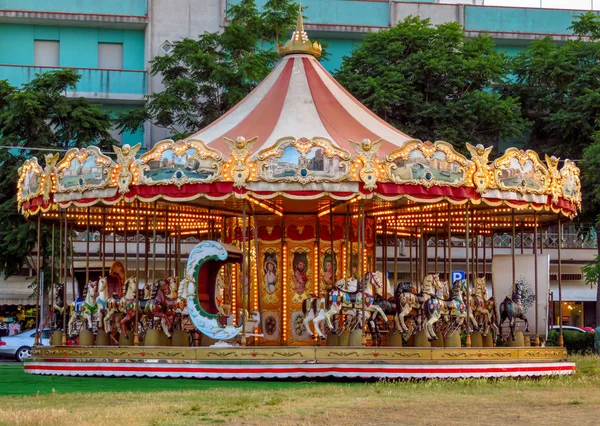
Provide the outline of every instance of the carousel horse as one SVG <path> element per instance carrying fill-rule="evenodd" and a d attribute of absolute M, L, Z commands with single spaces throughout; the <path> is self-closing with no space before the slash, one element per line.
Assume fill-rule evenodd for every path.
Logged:
<path fill-rule="evenodd" d="M 388 315 L 390 316 L 395 316 L 396 312 L 396 304 L 393 297 L 389 298 L 385 298 L 377 294 L 374 299 L 373 304 L 379 306 L 384 313 L 386 319 Z M 370 333 L 380 339 L 380 333 L 379 329 L 378 322 L 371 317 L 368 322 L 369 329 Z"/>
<path fill-rule="evenodd" d="M 396 313 L 395 320 L 397 329 L 403 332 L 408 332 L 409 330 L 405 323 L 404 318 L 411 313 L 412 309 L 416 310 L 418 315 L 421 314 L 421 309 L 424 303 L 436 297 L 436 291 L 440 289 L 440 282 L 438 274 L 429 274 L 424 278 L 421 293 L 416 294 L 409 289 L 402 283 L 398 285 L 395 291 Z"/>
<path fill-rule="evenodd" d="M 499 331 L 501 335 L 503 322 L 508 319 L 510 331 L 510 336 L 514 342 L 516 339 L 514 334 L 514 330 L 516 325 L 516 319 L 520 319 L 524 321 L 526 325 L 525 333 L 529 331 L 528 321 L 523 312 L 522 299 L 523 301 L 523 285 L 520 281 L 515 284 L 515 289 L 511 297 L 506 297 L 499 307 L 500 314 Z"/>
<path fill-rule="evenodd" d="M 484 325 L 487 329 L 492 331 L 492 335 L 495 342 L 497 337 L 500 333 L 498 323 L 498 318 L 495 299 L 492 295 L 486 302 L 486 308 L 489 313 L 489 322 Z"/>
<path fill-rule="evenodd" d="M 487 307 L 488 298 L 486 284 L 484 277 L 479 277 L 475 279 L 475 283 L 471 297 L 470 304 L 471 302 L 471 314 L 470 319 L 474 326 L 474 330 L 481 328 L 483 337 L 488 336 L 490 325 L 490 313 Z"/>
<path fill-rule="evenodd" d="M 53 307 L 53 311 L 54 311 L 53 315 L 54 327 L 58 328 L 62 326 L 62 318 L 64 314 L 65 310 L 64 295 L 64 289 L 65 285 L 62 283 L 57 283 L 55 286 L 55 291 Z"/>
<path fill-rule="evenodd" d="M 467 307 L 462 297 L 466 293 L 467 285 L 466 280 L 456 280 L 453 285 L 449 300 L 443 300 L 433 297 L 423 303 L 425 317 L 426 321 L 424 327 L 428 340 L 438 340 L 434 328 L 435 325 L 442 316 L 446 316 L 454 320 L 455 329 L 459 329 L 467 317 Z"/>
<path fill-rule="evenodd" d="M 125 314 L 120 323 L 122 332 L 125 338 L 127 338 L 126 329 L 126 325 L 134 320 L 136 311 L 139 311 L 139 304 L 136 299 L 137 283 L 137 279 L 134 277 L 130 277 L 125 281 L 123 289 L 125 295 L 120 298 L 109 298 L 106 305 L 107 307 L 107 313 L 104 319 L 105 330 L 110 330 L 110 323 L 116 313 L 121 313 Z"/>
<path fill-rule="evenodd" d="M 104 328 L 104 317 L 107 312 L 107 304 L 109 299 L 108 288 L 108 281 L 106 277 L 100 277 L 98 281 L 98 295 L 96 298 L 96 303 L 98 307 L 98 324 L 99 328 Z"/>
<path fill-rule="evenodd" d="M 170 340 L 172 336 L 171 331 L 175 314 L 174 310 L 172 308 L 172 303 L 169 307 L 167 296 L 166 297 L 164 287 L 168 285 L 170 288 L 172 282 L 176 282 L 176 278 L 168 278 L 164 281 L 158 281 L 154 283 L 152 294 L 150 299 L 145 302 L 144 311 L 149 317 L 156 319 L 160 319 L 161 328 Z"/>
<path fill-rule="evenodd" d="M 325 319 L 329 328 L 335 335 L 335 330 L 331 321 L 331 317 L 340 313 L 343 308 L 346 312 L 354 310 L 356 314 L 353 316 L 358 316 L 358 311 L 362 316 L 363 298 L 363 285 L 364 287 L 364 309 L 373 322 L 379 314 L 387 325 L 387 318 L 383 310 L 377 305 L 373 304 L 374 296 L 382 292 L 384 276 L 380 271 L 366 273 L 362 280 L 357 280 L 356 278 L 344 279 L 339 280 L 329 294 L 329 303 L 330 307 L 325 315 Z"/>
<path fill-rule="evenodd" d="M 73 328 L 79 318 L 83 318 L 85 324 L 87 321 L 88 329 L 92 329 L 93 325 L 92 320 L 93 317 L 97 318 L 99 314 L 99 309 L 96 300 L 98 283 L 95 281 L 89 281 L 84 292 L 84 299 L 82 302 L 79 298 L 71 304 L 71 312 L 72 314 L 68 324 L 68 334 L 73 337 L 74 333 Z"/>
<path fill-rule="evenodd" d="M 321 292 L 320 298 L 311 293 L 309 297 L 304 300 L 302 304 L 302 309 L 304 317 L 303 321 L 304 325 L 309 332 L 311 339 L 315 339 L 315 334 L 310 332 L 309 322 L 312 321 L 315 332 L 322 341 L 326 339 L 321 329 L 321 324 L 325 318 L 326 312 L 329 307 L 327 303 L 328 299 L 326 296 L 326 292 Z"/>

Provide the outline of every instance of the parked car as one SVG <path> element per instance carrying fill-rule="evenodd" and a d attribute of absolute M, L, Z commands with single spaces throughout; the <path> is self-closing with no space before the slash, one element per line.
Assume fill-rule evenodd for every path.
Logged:
<path fill-rule="evenodd" d="M 587 330 L 579 327 L 571 326 L 566 326 L 566 325 L 562 327 L 563 331 L 570 331 L 577 332 L 586 333 L 589 331 Z M 560 326 L 556 325 L 553 325 L 550 330 L 558 331 L 560 330 Z"/>
<path fill-rule="evenodd" d="M 7 357 L 12 357 L 21 362 L 25 359 L 31 357 L 31 349 L 34 345 L 36 331 L 35 329 L 31 329 L 12 336 L 7 336 L 0 338 L 0 356 Z M 39 345 L 49 345 L 50 329 L 44 329 L 40 336 Z"/>
<path fill-rule="evenodd" d="M 588 332 L 595 333 L 595 329 L 591 327 L 582 327 L 582 329 Z"/>

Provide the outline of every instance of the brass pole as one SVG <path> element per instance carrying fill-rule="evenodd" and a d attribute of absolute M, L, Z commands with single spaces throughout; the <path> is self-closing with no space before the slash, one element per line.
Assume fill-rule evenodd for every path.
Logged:
<path fill-rule="evenodd" d="M 358 210 L 359 213 L 358 218 L 358 236 L 357 240 L 358 268 L 357 278 L 359 282 L 363 281 L 362 286 L 362 292 L 361 317 L 363 322 L 361 331 L 364 335 L 365 315 L 365 288 L 366 284 L 364 281 L 364 231 L 365 233 L 364 222 L 365 219 L 364 214 L 364 200 L 361 199 L 359 203 Z"/>
<path fill-rule="evenodd" d="M 448 261 L 448 282 L 451 287 L 453 283 L 452 274 L 452 245 L 451 222 L 451 209 L 450 202 L 448 202 L 448 226 L 447 230 L 448 250 L 448 255 L 447 253 Z"/>
<path fill-rule="evenodd" d="M 145 242 L 145 266 L 144 270 L 145 276 L 145 285 L 147 285 L 149 281 L 149 253 L 150 249 L 149 230 L 149 222 L 148 217 L 149 216 L 145 215 L 145 228 L 144 232 Z"/>
<path fill-rule="evenodd" d="M 64 217 L 65 221 L 64 226 L 64 272 L 63 295 L 63 308 L 64 306 L 63 315 L 63 324 L 62 345 L 65 346 L 67 345 L 67 320 L 68 304 L 67 300 L 68 288 L 67 284 L 68 268 L 67 264 L 68 260 L 68 219 L 67 212 L 65 209 L 64 213 Z"/>
<path fill-rule="evenodd" d="M 438 232 L 437 223 L 436 221 L 434 236 L 435 247 L 434 248 L 434 255 L 435 259 L 434 264 L 434 271 L 437 275 L 438 271 Z"/>
<path fill-rule="evenodd" d="M 242 296 L 241 305 L 243 309 L 246 309 L 246 314 L 249 315 L 249 309 L 246 307 L 249 306 L 249 295 L 246 294 L 246 283 L 248 283 L 248 294 L 250 289 L 247 274 L 247 264 L 246 266 L 247 258 L 246 247 L 247 233 L 246 200 L 244 197 L 242 208 Z M 246 326 L 242 318 L 240 322 L 244 323 L 242 338 L 242 346 L 246 346 Z M 247 296 L 248 302 L 246 306 L 244 300 Z"/>
<path fill-rule="evenodd" d="M 50 306 L 49 312 L 52 312 L 54 298 L 55 290 L 55 277 L 54 279 L 55 271 L 55 224 L 53 221 L 52 226 L 51 249 L 51 274 L 50 278 L 51 282 L 51 293 L 49 303 L 49 308 Z"/>
<path fill-rule="evenodd" d="M 524 254 L 524 224 L 521 220 L 520 232 L 521 242 L 520 246 L 521 252 L 521 254 Z"/>
<path fill-rule="evenodd" d="M 88 284 L 90 280 L 89 273 L 89 263 L 90 241 L 90 207 L 87 207 L 86 222 L 86 281 L 84 285 Z"/>
<path fill-rule="evenodd" d="M 106 261 L 106 213 L 104 209 L 103 208 L 102 215 L 103 219 L 102 228 L 102 232 L 100 233 L 102 250 L 102 277 L 105 277 Z"/>
<path fill-rule="evenodd" d="M 38 341 L 40 330 L 39 331 L 40 321 L 40 294 L 42 290 L 41 285 L 42 266 L 41 263 L 41 217 L 42 213 L 41 210 L 38 214 L 37 229 L 37 246 L 36 250 L 37 254 L 37 284 L 36 307 L 36 331 L 34 341 L 34 346 L 38 346 Z"/>
<path fill-rule="evenodd" d="M 388 299 L 387 298 L 388 290 L 388 283 L 387 276 L 388 278 L 387 267 L 387 227 L 387 220 L 384 220 L 382 224 L 382 229 L 383 233 L 382 240 L 383 244 L 382 249 L 382 264 L 383 274 L 386 279 L 384 281 L 384 298 Z M 374 244 L 376 247 L 376 242 Z M 394 276 L 394 281 L 396 278 Z"/>
<path fill-rule="evenodd" d="M 74 224 L 71 228 L 70 237 L 70 243 L 71 265 L 72 285 L 73 297 L 74 302 L 75 300 L 75 286 L 74 265 L 74 234 Z M 79 294 L 79 290 L 78 288 L 78 292 Z"/>
<path fill-rule="evenodd" d="M 515 216 L 514 209 L 512 209 L 512 235 L 511 244 L 512 266 L 512 292 L 514 293 L 516 289 L 516 276 L 515 255 L 516 233 L 515 220 Z"/>
<path fill-rule="evenodd" d="M 467 311 L 466 326 L 466 347 L 471 347 L 471 340 L 470 319 L 471 311 L 470 294 L 469 271 L 469 247 L 470 243 L 469 238 L 469 202 L 467 202 L 465 213 L 466 226 L 465 230 L 466 262 L 466 300 Z"/>
<path fill-rule="evenodd" d="M 265 329 L 263 325 L 264 319 L 262 305 L 262 297 L 260 288 L 259 270 L 260 272 L 259 256 L 258 227 L 257 218 L 255 209 L 252 210 L 253 216 L 254 227 L 253 231 L 254 233 L 255 255 L 255 262 L 256 284 L 256 289 L 255 289 L 257 297 L 258 307 L 260 318 L 260 330 L 261 332 Z M 257 338 L 254 342 L 258 343 Z M 315 272 L 315 278 L 317 275 Z"/>
<path fill-rule="evenodd" d="M 409 231 L 408 243 L 409 247 L 409 274 L 410 278 L 409 281 L 411 285 L 411 288 L 413 285 L 413 276 L 414 278 L 413 271 L 413 264 L 412 243 L 413 237 L 412 231 L 412 227 Z"/>
<path fill-rule="evenodd" d="M 558 282 L 559 304 L 559 346 L 562 347 L 564 346 L 563 328 L 562 313 L 562 264 L 561 259 L 562 237 L 562 225 L 560 217 L 558 223 Z"/>
<path fill-rule="evenodd" d="M 153 238 L 152 245 L 153 243 L 152 256 L 153 261 L 152 278 L 153 285 L 156 281 L 156 249 L 157 227 L 157 203 L 155 200 L 154 204 L 153 227 Z"/>
<path fill-rule="evenodd" d="M 330 200 L 329 216 L 330 224 L 330 256 L 332 263 L 332 268 L 333 272 L 331 286 L 335 285 L 337 268 L 337 260 L 334 249 L 334 237 L 333 214 L 333 210 L 332 201 Z M 340 260 L 341 262 L 341 257 Z"/>
<path fill-rule="evenodd" d="M 394 288 L 394 292 L 396 286 L 398 282 L 398 230 L 397 232 L 398 226 L 398 218 L 396 213 L 396 218 L 394 230 L 394 284 L 395 282 Z M 412 281 L 412 263 L 411 266 L 411 279 L 408 281 Z M 386 249 L 386 258 L 387 256 L 387 247 Z"/>
<path fill-rule="evenodd" d="M 170 244 L 169 221 L 169 210 L 167 205 L 165 212 L 165 238 L 164 242 L 165 274 L 165 278 L 169 276 L 170 262 Z"/>
<path fill-rule="evenodd" d="M 127 232 L 129 224 L 128 221 L 128 209 L 125 209 L 125 213 L 124 240 L 124 245 L 125 277 L 125 281 L 128 277 L 129 272 L 128 263 L 128 241 Z M 122 293 L 122 289 L 121 292 Z M 122 298 L 122 294 L 121 295 Z"/>
<path fill-rule="evenodd" d="M 136 276 L 135 307 L 134 340 L 134 346 L 139 346 L 139 335 L 138 331 L 139 311 L 139 287 L 140 267 L 140 248 L 139 244 L 140 236 L 140 204 L 139 199 L 137 203 L 136 216 Z"/>
<path fill-rule="evenodd" d="M 534 264 L 534 275 L 535 297 L 535 341 L 534 346 L 539 346 L 540 342 L 538 324 L 538 299 L 539 295 L 538 288 L 538 260 L 537 239 L 538 235 L 537 226 L 537 214 L 538 213 L 534 212 L 534 235 L 533 242 Z"/>
<path fill-rule="evenodd" d="M 345 258 L 346 262 L 346 270 L 342 272 L 344 272 L 344 281 L 347 286 L 347 278 L 350 274 L 351 268 L 350 264 L 349 259 L 351 259 L 352 243 L 350 239 L 350 235 L 349 212 L 349 206 L 347 206 L 345 221 L 345 241 L 348 246 L 349 243 L 349 247 L 347 246 L 346 254 Z"/>

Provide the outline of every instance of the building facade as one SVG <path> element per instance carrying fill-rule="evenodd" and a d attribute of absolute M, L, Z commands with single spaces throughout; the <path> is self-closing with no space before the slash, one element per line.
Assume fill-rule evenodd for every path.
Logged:
<path fill-rule="evenodd" d="M 169 53 L 174 42 L 186 37 L 195 37 L 204 32 L 216 32 L 226 23 L 225 13 L 228 3 L 236 3 L 241 0 L 58 0 L 52 1 L 26 0 L 0 0 L 0 78 L 21 86 L 39 73 L 58 68 L 71 68 L 81 75 L 81 80 L 67 96 L 88 98 L 114 114 L 143 106 L 147 95 L 162 90 L 160 76 L 150 76 L 149 63 L 153 57 Z M 495 41 L 498 49 L 512 55 L 523 49 L 533 40 L 546 37 L 561 43 L 574 37 L 569 27 L 576 16 L 585 11 L 515 7 L 485 6 L 483 1 L 424 0 L 420 1 L 378 0 L 302 0 L 306 16 L 305 27 L 312 37 L 326 43 L 331 56 L 322 63 L 330 71 L 336 70 L 367 33 L 380 31 L 396 24 L 411 15 L 430 19 L 432 23 L 459 22 L 469 38 L 488 32 Z M 573 242 L 563 256 L 565 263 L 563 270 L 563 299 L 571 304 L 565 304 L 565 309 L 581 313 L 567 322 L 576 325 L 588 325 L 594 323 L 595 290 L 583 284 L 581 267 L 596 256 L 595 240 L 582 241 L 572 233 L 567 235 Z M 132 145 L 141 141 L 146 148 L 169 136 L 167 132 L 148 123 L 143 130 L 136 133 L 113 134 L 118 141 Z M 556 290 L 556 240 L 549 240 L 547 250 L 551 257 L 551 288 Z M 29 299 L 23 298 L 12 291 L 10 303 L 26 303 Z M 30 294 L 26 284 L 32 281 L 23 276 L 23 294 Z M 507 250 L 501 240 L 496 244 L 499 251 Z M 11 289 L 16 288 L 14 276 L 10 282 Z M 267 0 L 256 0 L 260 8 Z M 123 251 L 117 246 L 116 250 L 121 258 Z M 402 261 L 400 266 L 407 270 L 406 262 Z M 393 253 L 388 246 L 388 258 Z M 434 256 L 430 247 L 429 256 Z"/>

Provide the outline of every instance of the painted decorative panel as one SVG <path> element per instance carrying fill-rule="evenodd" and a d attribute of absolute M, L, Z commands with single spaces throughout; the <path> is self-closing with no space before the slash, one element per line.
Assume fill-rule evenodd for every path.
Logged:
<path fill-rule="evenodd" d="M 525 151 L 514 148 L 509 148 L 502 157 L 495 160 L 493 164 L 494 165 L 495 181 L 498 188 L 502 190 L 515 191 L 522 193 L 530 193 L 541 194 L 545 193 L 549 180 L 548 170 L 534 151 L 529 150 Z"/>
<path fill-rule="evenodd" d="M 18 191 L 18 200 L 19 204 L 29 200 L 38 196 L 41 194 L 43 189 L 42 182 L 44 178 L 42 169 L 38 162 L 37 158 L 33 157 L 25 162 L 19 170 Z"/>
<path fill-rule="evenodd" d="M 340 182 L 348 177 L 350 169 L 350 153 L 334 145 L 328 140 L 324 138 L 315 138 L 311 140 L 303 138 L 297 140 L 293 138 L 283 138 L 272 147 L 261 151 L 258 155 L 258 172 L 261 179 L 270 182 L 297 182 L 303 184 L 314 182 Z"/>
<path fill-rule="evenodd" d="M 179 187 L 184 184 L 193 183 L 209 183 L 219 179 L 223 157 L 220 152 L 206 146 L 203 142 L 198 140 L 180 141 L 165 140 L 156 144 L 154 148 L 140 157 L 133 166 L 137 168 L 134 182 L 138 184 L 155 185 L 162 185 L 173 184 Z"/>
<path fill-rule="evenodd" d="M 578 167 L 571 160 L 565 160 L 564 165 L 560 172 L 562 184 L 562 192 L 565 199 L 572 201 L 579 205 L 581 204 L 581 194 L 580 171 Z"/>
<path fill-rule="evenodd" d="M 459 186 L 467 182 L 467 172 L 473 167 L 473 163 L 460 154 L 456 152 L 450 144 L 442 141 L 432 142 L 422 142 L 418 140 L 407 141 L 403 147 L 388 154 L 386 158 L 386 171 L 388 179 L 395 183 L 421 185 L 428 187 L 435 185 L 442 186 Z"/>
<path fill-rule="evenodd" d="M 101 189 L 110 186 L 115 186 L 112 180 L 112 175 L 115 168 L 115 164 L 112 159 L 100 152 L 99 148 L 93 146 L 80 149 L 75 148 L 68 151 L 64 158 L 58 164 L 56 170 L 58 192 L 81 192 L 94 189 Z"/>

